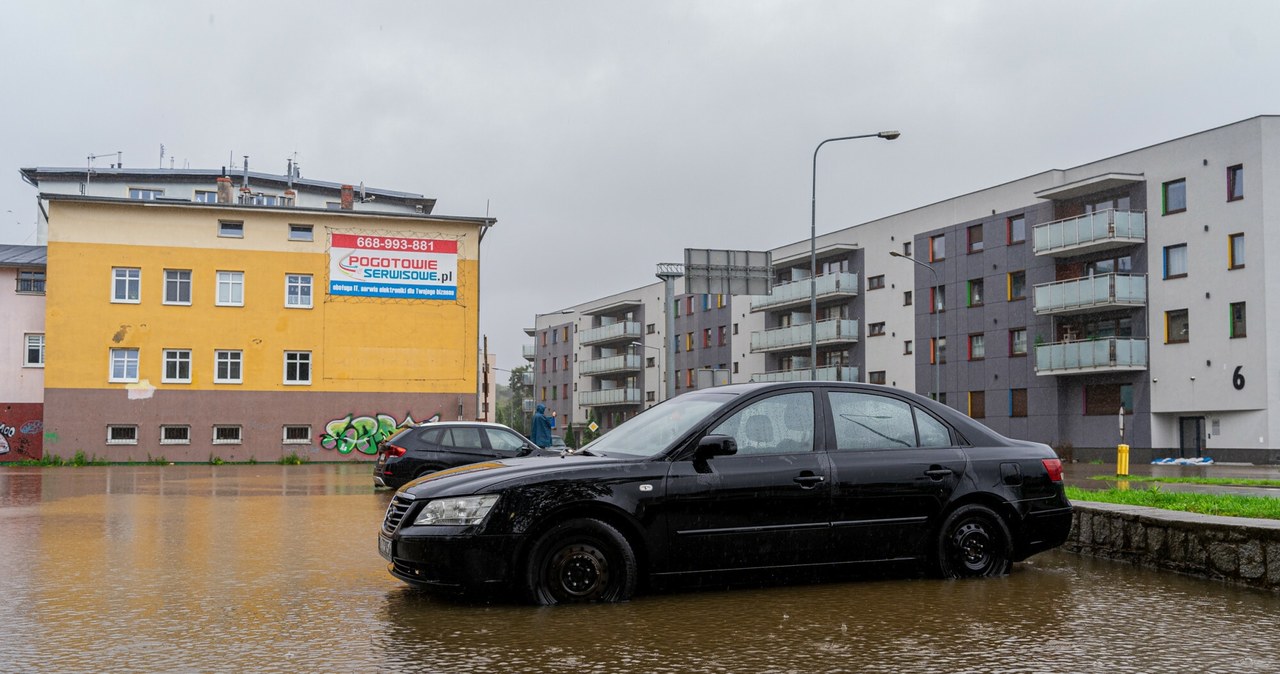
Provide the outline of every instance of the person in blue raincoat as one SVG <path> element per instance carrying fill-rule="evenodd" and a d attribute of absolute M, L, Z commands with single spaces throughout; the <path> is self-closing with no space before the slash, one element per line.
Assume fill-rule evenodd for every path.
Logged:
<path fill-rule="evenodd" d="M 556 412 L 554 411 L 548 416 L 545 412 L 546 408 L 544 404 L 539 403 L 536 408 L 536 411 L 532 419 L 531 429 L 532 441 L 540 447 L 545 448 L 551 446 L 552 442 L 551 432 L 556 426 Z"/>

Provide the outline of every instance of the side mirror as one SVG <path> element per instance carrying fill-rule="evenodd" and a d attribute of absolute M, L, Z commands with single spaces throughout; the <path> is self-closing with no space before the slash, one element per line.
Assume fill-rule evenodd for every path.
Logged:
<path fill-rule="evenodd" d="M 703 460 L 715 456 L 723 456 L 736 454 L 737 450 L 736 440 L 733 437 L 724 435 L 709 435 L 702 438 L 699 442 L 695 452 L 695 459 Z"/>

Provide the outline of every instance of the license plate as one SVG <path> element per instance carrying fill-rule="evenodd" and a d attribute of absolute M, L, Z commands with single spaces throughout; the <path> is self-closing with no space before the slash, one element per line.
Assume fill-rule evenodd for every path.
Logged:
<path fill-rule="evenodd" d="M 393 541 L 390 539 L 380 535 L 378 543 L 380 555 L 389 561 L 392 561 L 393 553 Z"/>

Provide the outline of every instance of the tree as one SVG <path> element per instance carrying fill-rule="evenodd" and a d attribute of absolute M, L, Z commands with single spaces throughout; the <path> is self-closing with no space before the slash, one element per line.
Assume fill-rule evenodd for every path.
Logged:
<path fill-rule="evenodd" d="M 528 432 L 526 416 L 523 410 L 523 401 L 528 398 L 532 398 L 532 386 L 525 384 L 526 374 L 532 372 L 532 364 L 525 364 L 510 370 L 508 384 L 505 391 L 499 397 L 504 399 L 498 404 L 496 417 L 498 422 L 508 426 L 524 433 Z"/>

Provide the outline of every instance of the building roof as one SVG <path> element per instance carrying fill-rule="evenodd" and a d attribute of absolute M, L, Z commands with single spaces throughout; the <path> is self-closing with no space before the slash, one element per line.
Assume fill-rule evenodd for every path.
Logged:
<path fill-rule="evenodd" d="M 17 268 L 44 268 L 47 263 L 47 246 L 0 244 L 0 267 Z"/>

